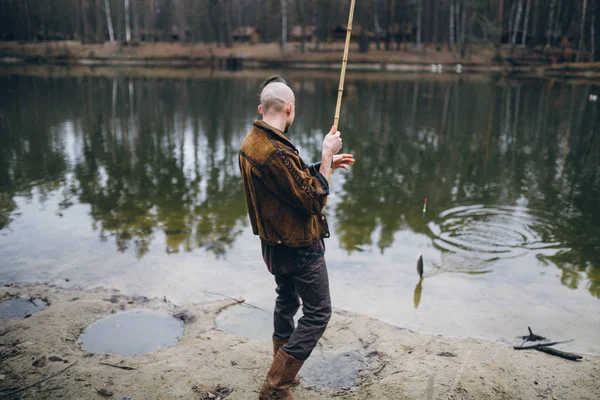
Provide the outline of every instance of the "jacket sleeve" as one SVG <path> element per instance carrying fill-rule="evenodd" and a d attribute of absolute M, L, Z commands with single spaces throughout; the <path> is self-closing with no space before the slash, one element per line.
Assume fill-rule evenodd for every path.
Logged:
<path fill-rule="evenodd" d="M 329 186 L 322 174 L 318 173 L 314 176 L 311 176 L 308 170 L 304 169 L 301 160 L 298 155 L 279 148 L 267 164 L 264 179 L 265 185 L 278 197 L 295 208 L 309 214 L 319 214 L 322 210 L 326 203 L 326 199 L 329 194 Z"/>
<path fill-rule="evenodd" d="M 321 166 L 321 162 L 317 162 L 308 166 L 309 171 L 310 175 L 314 177 L 315 176 L 318 174 Z"/>

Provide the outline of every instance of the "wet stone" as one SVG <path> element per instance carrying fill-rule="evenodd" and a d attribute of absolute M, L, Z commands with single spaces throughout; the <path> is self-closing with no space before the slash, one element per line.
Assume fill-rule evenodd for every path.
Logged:
<path fill-rule="evenodd" d="M 132 310 L 132 311 L 114 314 L 95 322 L 85 329 L 80 337 L 80 341 L 83 348 L 86 352 L 100 354 L 105 353 L 125 355 L 137 355 L 146 354 L 175 345 L 183 334 L 184 330 L 182 322 L 172 317 L 159 314 L 144 310 Z"/>
<path fill-rule="evenodd" d="M 365 368 L 365 360 L 364 356 L 357 352 L 352 351 L 339 353 L 329 352 L 321 352 L 315 351 L 305 363 L 301 371 L 302 382 L 304 386 L 320 391 L 329 390 L 346 390 L 356 386 L 359 382 L 360 371 Z"/>
<path fill-rule="evenodd" d="M 46 307 L 46 303 L 40 299 L 31 299 L 16 298 L 0 302 L 0 319 L 23 319 L 37 313 Z"/>

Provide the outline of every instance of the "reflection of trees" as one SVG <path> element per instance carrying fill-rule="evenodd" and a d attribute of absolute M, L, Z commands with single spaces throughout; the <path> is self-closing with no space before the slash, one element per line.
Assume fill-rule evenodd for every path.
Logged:
<path fill-rule="evenodd" d="M 13 197 L 20 196 L 31 198 L 37 193 L 43 203 L 48 194 L 59 187 L 64 177 L 67 167 L 61 143 L 56 141 L 54 133 L 55 128 L 61 118 L 52 112 L 53 97 L 37 86 L 43 86 L 35 79 L 23 77 L 3 78 L 0 84 L 4 93 L 0 98 L 0 230 L 7 227 L 17 212 L 17 205 Z"/>
<path fill-rule="evenodd" d="M 587 101 L 591 88 L 555 84 L 543 81 L 491 81 L 488 85 L 459 79 L 452 81 L 349 81 L 345 94 L 341 125 L 346 149 L 353 151 L 358 163 L 347 173 L 340 201 L 335 210 L 340 243 L 348 251 L 360 250 L 362 246 L 374 244 L 383 252 L 393 244 L 395 232 L 405 228 L 431 236 L 425 222 L 454 206 L 469 204 L 514 204 L 523 197 L 533 210 L 542 210 L 552 226 L 540 235 L 552 236 L 571 251 L 543 259 L 561 268 L 563 285 L 576 288 L 584 284 L 581 278 L 587 275 L 589 292 L 600 298 L 600 209 L 594 204 L 600 193 L 600 137 L 594 134 L 600 117 L 594 104 Z M 5 228 L 18 211 L 15 197 L 39 194 L 42 200 L 53 190 L 62 194 L 61 208 L 66 209 L 77 202 L 89 205 L 93 223 L 102 238 L 114 240 L 120 252 L 132 247 L 140 257 L 150 250 L 151 243 L 164 235 L 166 252 L 176 252 L 204 248 L 221 256 L 231 247 L 246 219 L 245 202 L 237 165 L 237 150 L 254 117 L 259 80 L 231 79 L 197 80 L 175 79 L 115 79 L 91 78 L 46 80 L 20 77 L 1 81 L 9 96 L 0 96 L 0 229 Z M 291 139 L 302 148 L 306 161 L 319 160 L 322 135 L 314 128 L 328 129 L 334 110 L 338 83 L 327 80 L 299 79 L 293 84 L 297 94 L 297 116 Z M 421 214 L 424 197 L 429 199 L 426 220 Z"/>
<path fill-rule="evenodd" d="M 110 115 L 87 118 L 93 123 L 83 132 L 83 158 L 75 165 L 76 193 L 80 202 L 90 204 L 94 221 L 100 224 L 101 235 L 114 234 L 119 250 L 124 251 L 133 243 L 139 256 L 146 253 L 158 227 L 166 235 L 166 252 L 190 251 L 201 246 L 219 255 L 224 254 L 239 233 L 239 224 L 245 221 L 245 206 L 242 186 L 237 171 L 237 150 L 230 141 L 244 131 L 244 118 L 229 114 L 230 120 L 225 124 L 216 108 L 235 109 L 234 104 L 241 100 L 232 94 L 239 89 L 234 81 L 151 81 L 142 83 L 113 82 L 106 99 L 96 98 L 94 106 L 83 112 L 94 115 L 102 107 L 113 110 Z M 236 108 L 245 114 L 247 107 Z M 206 98 L 212 99 L 207 109 Z"/>
<path fill-rule="evenodd" d="M 345 147 L 352 149 L 359 161 L 348 175 L 344 188 L 345 194 L 336 211 L 340 242 L 349 252 L 375 240 L 381 251 L 393 244 L 393 234 L 405 226 L 414 231 L 430 234 L 421 215 L 423 199 L 428 198 L 428 219 L 453 206 L 468 204 L 514 204 L 523 196 L 534 210 L 543 210 L 552 221 L 551 234 L 571 250 L 552 259 L 563 271 L 563 284 L 577 288 L 580 272 L 586 272 L 591 281 L 589 290 L 598 297 L 597 271 L 600 266 L 600 211 L 593 203 L 600 193 L 600 139 L 592 134 L 598 123 L 597 111 L 587 100 L 589 89 L 541 82 L 492 82 L 486 86 L 458 80 L 445 84 L 426 82 L 403 83 L 375 82 L 357 82 L 356 89 L 361 102 L 347 104 L 344 111 Z"/>
<path fill-rule="evenodd" d="M 67 209 L 77 201 L 91 207 L 90 214 L 103 239 L 113 236 L 119 250 L 124 251 L 133 245 L 139 257 L 145 254 L 158 232 L 165 234 L 167 252 L 189 251 L 200 246 L 221 256 L 231 246 L 245 221 L 246 214 L 243 190 L 237 169 L 237 147 L 231 144 L 246 132 L 246 113 L 255 107 L 244 103 L 255 99 L 251 96 L 243 96 L 249 87 L 244 81 L 228 80 L 185 81 L 143 80 L 134 81 L 95 79 L 43 81 L 32 79 L 15 89 L 18 102 L 12 103 L 3 96 L 1 129 L 9 135 L 0 135 L 2 156 L 0 160 L 0 229 L 6 226 L 15 210 L 14 195 L 27 195 L 34 186 L 43 195 L 59 188 L 62 195 L 59 207 Z M 72 142 L 76 154 L 69 157 L 65 142 Z M 68 174 L 68 158 L 72 158 L 73 174 Z M 228 110 L 228 118 L 223 119 L 223 109 Z M 25 114 L 25 110 L 35 113 L 35 118 Z M 259 85 L 255 81 L 252 90 Z"/>

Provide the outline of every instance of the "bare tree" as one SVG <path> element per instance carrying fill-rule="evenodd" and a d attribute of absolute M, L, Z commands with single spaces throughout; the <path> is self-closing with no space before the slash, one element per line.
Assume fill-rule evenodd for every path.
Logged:
<path fill-rule="evenodd" d="M 83 29 L 83 33 L 82 38 L 84 41 L 88 39 L 88 34 L 89 30 L 88 26 L 87 5 L 87 0 L 80 0 L 81 17 Z"/>
<path fill-rule="evenodd" d="M 580 36 L 579 44 L 576 58 L 576 62 L 579 62 L 581 58 L 581 54 L 583 49 L 585 30 L 585 23 L 587 12 L 587 0 L 583 0 L 582 15 L 581 19 Z"/>
<path fill-rule="evenodd" d="M 138 6 L 138 2 L 137 0 L 133 0 L 131 7 L 131 14 L 133 25 L 133 31 L 132 35 L 133 39 L 138 40 L 139 40 L 140 36 L 140 26 L 139 22 L 140 22 Z"/>
<path fill-rule="evenodd" d="M 528 35 L 529 20 L 531 5 L 532 0 L 528 0 L 527 3 L 525 18 L 522 36 L 521 44 L 524 46 L 526 45 L 527 33 Z"/>
<path fill-rule="evenodd" d="M 305 1 L 306 0 L 297 0 L 295 1 L 296 7 L 296 11 L 298 15 L 298 19 L 301 29 L 300 33 L 301 37 L 301 51 L 304 52 L 306 51 L 305 36 L 305 28 L 306 22 L 304 10 L 303 5 Z"/>
<path fill-rule="evenodd" d="M 232 35 L 230 14 L 230 10 L 225 3 L 225 0 L 220 0 L 222 11 L 224 17 L 225 29 L 225 43 L 227 47 L 231 47 L 232 45 L 232 39 L 231 35 Z"/>
<path fill-rule="evenodd" d="M 287 0 L 280 0 L 281 6 L 281 46 L 282 54 L 285 55 L 287 48 Z"/>
<path fill-rule="evenodd" d="M 461 57 L 464 57 L 466 52 L 466 45 L 465 47 L 466 39 L 467 15 L 467 5 L 463 4 L 462 10 L 461 27 L 461 33 L 460 31 L 461 39 Z"/>
<path fill-rule="evenodd" d="M 114 34 L 110 5 L 109 0 L 104 0 L 105 10 L 107 21 L 108 30 L 109 34 L 110 42 L 113 43 L 115 42 L 115 38 Z"/>
<path fill-rule="evenodd" d="M 450 18 L 449 25 L 449 44 L 451 52 L 454 53 L 455 41 L 454 42 L 455 36 L 455 7 L 454 0 L 451 0 L 449 18 Z"/>
<path fill-rule="evenodd" d="M 595 62 L 596 60 L 595 55 L 596 49 L 595 38 L 596 34 L 595 31 L 596 11 L 597 13 L 596 4 L 596 0 L 593 0 L 592 5 L 592 14 L 591 29 L 590 27 L 591 33 L 591 62 Z"/>
<path fill-rule="evenodd" d="M 439 29 L 440 7 L 440 1 L 435 1 L 433 2 L 434 8 L 434 12 L 433 29 L 432 40 L 435 44 L 439 42 Z"/>
<path fill-rule="evenodd" d="M 499 38 L 499 42 L 501 42 L 503 33 L 503 22 L 504 4 L 504 0 L 499 0 L 498 3 L 498 22 Z"/>
<path fill-rule="evenodd" d="M 416 42 L 417 48 L 421 48 L 422 36 L 422 31 L 423 9 L 423 3 L 422 5 L 423 0 L 417 0 L 417 35 Z"/>
<path fill-rule="evenodd" d="M 511 52 L 513 51 L 516 45 L 518 32 L 521 20 L 522 13 L 523 7 L 523 0 L 519 0 L 518 3 L 516 12 L 515 21 L 513 27 L 512 37 L 511 42 Z"/>
<path fill-rule="evenodd" d="M 375 33 L 376 47 L 378 51 L 380 48 L 380 39 L 382 30 L 379 22 L 378 9 L 378 1 L 376 0 L 372 0 L 373 8 L 373 24 Z"/>
<path fill-rule="evenodd" d="M 95 34 L 95 39 L 97 42 L 104 41 L 103 32 L 104 32 L 103 27 L 103 19 L 101 10 L 102 10 L 101 0 L 94 0 L 94 6 L 95 24 L 94 28 Z"/>
<path fill-rule="evenodd" d="M 552 38 L 554 33 L 554 16 L 556 5 L 556 0 L 551 0 L 550 6 L 550 10 L 548 18 L 547 27 L 547 46 L 550 47 Z"/>
<path fill-rule="evenodd" d="M 185 6 L 182 0 L 176 0 L 175 5 L 175 15 L 177 23 L 177 30 L 179 37 L 179 39 L 182 43 L 185 42 L 186 37 L 185 10 Z"/>
<path fill-rule="evenodd" d="M 131 41 L 131 30 L 130 9 L 130 0 L 124 0 L 125 21 L 125 32 L 126 40 L 127 42 Z"/>

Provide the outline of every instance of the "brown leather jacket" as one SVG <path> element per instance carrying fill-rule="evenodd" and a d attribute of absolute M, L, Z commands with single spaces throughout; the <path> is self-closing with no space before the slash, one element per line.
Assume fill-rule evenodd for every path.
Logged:
<path fill-rule="evenodd" d="M 289 247 L 307 246 L 330 235 L 326 218 L 323 211 L 330 188 L 325 178 L 318 172 L 319 164 L 309 167 L 304 163 L 295 147 L 281 131 L 261 121 L 255 121 L 252 129 L 243 142 L 239 154 L 239 165 L 244 185 L 248 211 L 254 234 L 259 236 L 266 244 L 283 244 Z"/>

